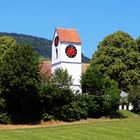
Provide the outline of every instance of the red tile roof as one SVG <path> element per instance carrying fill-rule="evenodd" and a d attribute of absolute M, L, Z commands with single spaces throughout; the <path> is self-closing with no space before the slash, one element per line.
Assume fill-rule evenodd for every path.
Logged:
<path fill-rule="evenodd" d="M 56 30 L 58 34 L 59 38 L 61 42 L 76 43 L 81 44 L 80 36 L 79 35 L 76 29 L 71 29 L 57 28 Z"/>

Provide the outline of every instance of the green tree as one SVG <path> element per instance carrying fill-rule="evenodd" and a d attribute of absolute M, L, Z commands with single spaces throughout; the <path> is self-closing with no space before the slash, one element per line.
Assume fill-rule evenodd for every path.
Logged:
<path fill-rule="evenodd" d="M 118 88 L 118 83 L 113 80 L 111 80 L 109 76 L 105 75 L 104 75 L 100 72 L 95 71 L 91 66 L 90 66 L 87 71 L 83 74 L 81 81 L 82 89 L 83 93 L 87 93 L 91 95 L 93 95 L 93 103 L 95 104 L 97 113 L 93 110 L 94 117 L 104 115 L 110 115 L 112 112 L 117 110 L 119 103 L 120 98 L 120 94 Z M 91 111 L 90 114 L 92 114 Z"/>
<path fill-rule="evenodd" d="M 132 103 L 133 107 L 133 111 L 136 113 L 140 113 L 140 85 L 136 85 L 132 87 L 131 88 L 130 92 L 129 90 L 128 101 Z"/>
<path fill-rule="evenodd" d="M 3 56 L 4 56 L 6 52 L 10 50 L 10 48 L 16 44 L 16 41 L 11 37 L 5 36 L 1 36 L 0 39 L 0 66 L 1 64 L 0 70 L 1 72 L 2 65 L 2 61 L 1 61 Z M 10 122 L 10 118 L 8 118 L 6 107 L 6 102 L 4 98 L 4 96 L 2 92 L 1 83 L 2 82 L 1 79 L 2 79 L 1 76 L 2 73 L 0 73 L 0 123 L 8 123 Z"/>
<path fill-rule="evenodd" d="M 139 36 L 137 40 L 136 38 L 136 41 L 138 48 L 140 54 L 140 38 Z"/>
<path fill-rule="evenodd" d="M 72 102 L 74 101 L 74 96 L 73 92 L 70 88 L 70 87 L 72 84 L 72 76 L 69 75 L 67 71 L 68 70 L 58 69 L 53 73 L 53 74 L 50 80 L 46 80 L 48 81 L 44 82 L 43 81 L 42 90 L 41 99 L 42 97 L 43 119 L 45 116 L 45 120 L 48 116 L 51 116 L 56 119 L 62 120 L 62 112 L 63 106 L 68 105 Z M 66 116 L 68 115 L 67 113 Z"/>
<path fill-rule="evenodd" d="M 71 84 L 72 86 L 73 81 L 72 76 L 68 74 L 68 73 L 67 69 L 63 70 L 65 69 L 60 68 L 56 69 L 56 70 L 52 76 L 52 80 L 53 84 L 60 88 L 70 88 Z"/>
<path fill-rule="evenodd" d="M 0 39 L 0 57 L 2 57 L 6 51 L 10 48 L 15 44 L 16 44 L 16 41 L 11 37 L 5 36 L 1 36 Z"/>
<path fill-rule="evenodd" d="M 97 51 L 95 53 L 92 58 L 90 66 L 96 70 L 94 71 L 100 72 L 104 74 L 109 76 L 112 80 L 113 79 L 118 82 L 119 88 L 122 90 L 127 91 L 129 90 L 131 85 L 137 85 L 138 81 L 139 83 L 140 75 L 140 54 L 139 54 L 137 45 L 133 38 L 128 34 L 121 31 L 118 31 L 104 38 L 102 42 L 99 43 Z"/>
<path fill-rule="evenodd" d="M 34 122 L 38 120 L 40 116 L 39 94 L 40 79 L 39 70 L 39 63 L 38 56 L 33 50 L 30 46 L 26 45 L 24 46 L 20 46 L 16 44 L 15 43 L 8 51 L 4 52 L 4 54 L 0 61 L 0 66 L 1 64 L 0 71 L 0 85 L 1 93 L 3 96 L 6 102 L 6 108 L 9 115 L 12 119 L 12 121 L 17 122 L 23 123 L 24 122 Z"/>

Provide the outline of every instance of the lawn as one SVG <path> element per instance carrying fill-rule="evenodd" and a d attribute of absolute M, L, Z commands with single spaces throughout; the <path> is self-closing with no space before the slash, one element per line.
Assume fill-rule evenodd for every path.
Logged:
<path fill-rule="evenodd" d="M 130 114 L 129 118 L 125 119 L 100 119 L 94 120 L 96 119 L 91 120 L 87 120 L 87 122 L 74 124 L 69 124 L 58 126 L 54 126 L 42 128 L 23 129 L 7 130 L 0 130 L 0 140 L 140 140 L 140 117 L 135 115 Z"/>

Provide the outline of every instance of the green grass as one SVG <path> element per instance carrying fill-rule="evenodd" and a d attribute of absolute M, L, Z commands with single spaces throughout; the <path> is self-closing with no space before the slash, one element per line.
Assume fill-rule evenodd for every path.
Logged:
<path fill-rule="evenodd" d="M 124 112 L 122 113 L 129 117 L 128 118 L 119 120 L 119 119 L 107 119 L 91 120 L 86 122 L 88 123 L 75 124 L 60 126 L 49 127 L 43 128 L 25 129 L 5 130 L 0 130 L 0 140 L 140 140 L 140 117 L 134 114 L 128 112 Z"/>

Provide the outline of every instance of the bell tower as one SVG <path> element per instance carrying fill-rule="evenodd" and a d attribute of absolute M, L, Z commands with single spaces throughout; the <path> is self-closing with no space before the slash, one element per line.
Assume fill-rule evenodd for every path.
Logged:
<path fill-rule="evenodd" d="M 80 80 L 81 78 L 81 43 L 79 35 L 76 29 L 70 29 L 60 28 L 56 28 L 55 31 L 52 46 L 52 73 L 58 68 L 68 69 L 67 70 L 68 72 L 72 77 L 74 81 L 73 80 L 73 84 L 71 88 L 75 91 L 79 91 L 81 92 Z"/>

